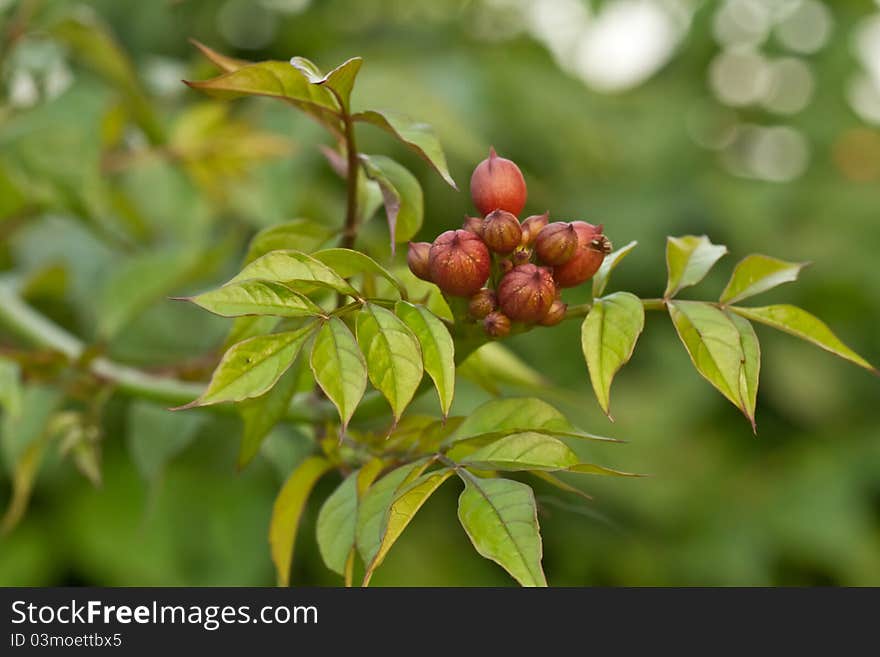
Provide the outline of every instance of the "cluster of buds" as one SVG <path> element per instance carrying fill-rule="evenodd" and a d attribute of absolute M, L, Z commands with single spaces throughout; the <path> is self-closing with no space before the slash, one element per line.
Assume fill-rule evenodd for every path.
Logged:
<path fill-rule="evenodd" d="M 611 249 L 611 244 L 603 234 L 603 227 L 580 221 L 550 223 L 548 213 L 530 216 L 520 223 L 518 216 L 526 205 L 527 189 L 523 176 L 516 163 L 498 156 L 492 148 L 489 156 L 474 169 L 470 185 L 473 203 L 483 217 L 467 217 L 461 229 L 445 231 L 432 242 L 409 243 L 408 266 L 417 277 L 434 283 L 448 296 L 469 297 L 468 312 L 473 320 L 481 323 L 488 336 L 506 337 L 513 322 L 553 326 L 565 317 L 566 305 L 560 298 L 561 289 L 578 286 L 592 278 Z"/>

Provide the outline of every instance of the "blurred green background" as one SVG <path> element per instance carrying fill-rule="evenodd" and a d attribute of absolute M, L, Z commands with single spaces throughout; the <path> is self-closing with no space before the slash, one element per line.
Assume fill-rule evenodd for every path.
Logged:
<path fill-rule="evenodd" d="M 419 160 L 368 126 L 359 134 L 362 150 L 388 152 L 415 172 L 425 190 L 424 240 L 458 224 L 470 205 L 465 183 L 490 144 L 521 165 L 529 186 L 529 210 L 602 224 L 617 246 L 636 239 L 640 245 L 616 272 L 611 287 L 654 298 L 664 289 L 664 236 L 703 232 L 732 251 L 710 278 L 685 297 L 717 296 L 735 260 L 753 251 L 813 264 L 798 283 L 766 294 L 759 303 L 785 300 L 813 311 L 872 363 L 880 362 L 880 4 L 867 0 L 604 0 L 349 0 L 120 0 L 22 3 L 0 0 L 0 270 L 25 276 L 27 301 L 74 333 L 122 361 L 155 369 L 189 367 L 198 373 L 222 341 L 229 322 L 164 298 L 207 288 L 234 273 L 251 234 L 258 228 L 302 216 L 338 226 L 343 213 L 344 191 L 315 146 L 328 141 L 317 126 L 282 104 L 253 99 L 225 106 L 251 142 L 205 180 L 180 169 L 162 143 L 186 131 L 186 114 L 205 99 L 179 82 L 215 74 L 186 40 L 192 36 L 226 54 L 252 60 L 305 55 L 326 69 L 356 54 L 366 58 L 353 103 L 403 111 L 434 125 L 463 193 L 453 192 Z M 880 585 L 880 383 L 870 375 L 791 337 L 758 328 L 764 354 L 755 437 L 740 414 L 695 373 L 667 319 L 652 313 L 633 360 L 616 381 L 613 426 L 597 408 L 581 356 L 577 322 L 515 338 L 509 345 L 558 387 L 539 391 L 585 429 L 630 441 L 583 451 L 598 463 L 654 475 L 640 480 L 593 478 L 583 485 L 596 499 L 588 504 L 538 486 L 546 569 L 551 585 Z M 240 427 L 233 417 L 169 413 L 152 403 L 113 398 L 101 411 L 102 486 L 96 488 L 56 454 L 42 467 L 28 513 L 14 532 L 0 540 L 0 585 L 271 585 L 275 581 L 265 537 L 274 494 L 310 442 L 290 426 L 273 432 L 260 457 L 240 474 L 234 467 Z M 510 585 L 504 571 L 475 554 L 455 517 L 456 486 L 448 483 L 424 508 L 373 579 L 375 585 Z M 10 456 L 60 403 L 56 390 L 38 377 L 28 385 L 18 420 L 5 416 L 0 506 L 9 501 Z M 338 481 L 328 476 L 318 487 L 299 534 L 292 578 L 295 585 L 338 585 L 316 550 L 313 531 L 318 505 Z M 131 57 L 136 83 L 111 62 L 100 24 Z M 457 389 L 456 411 L 465 413 L 489 394 L 463 379 Z M 0 347 L 13 351 L 20 343 L 0 330 Z M 52 31 L 71 16 L 83 30 Z M 150 110 L 137 127 L 118 118 Z M 209 137 L 236 141 L 235 130 Z"/>

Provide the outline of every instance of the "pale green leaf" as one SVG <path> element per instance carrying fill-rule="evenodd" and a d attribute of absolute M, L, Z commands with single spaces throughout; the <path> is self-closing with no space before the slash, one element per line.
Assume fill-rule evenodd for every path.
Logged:
<path fill-rule="evenodd" d="M 422 356 L 418 341 L 406 324 L 390 311 L 377 305 L 365 304 L 357 316 L 357 340 L 366 358 L 369 378 L 376 389 L 380 391 L 390 405 L 396 422 L 412 399 L 419 386 L 423 373 Z"/>
<path fill-rule="evenodd" d="M 593 291 L 593 297 L 598 298 L 604 293 L 612 272 L 617 266 L 637 245 L 638 241 L 631 241 L 630 243 L 614 251 L 605 257 L 599 269 L 593 277 L 592 281 Z"/>
<path fill-rule="evenodd" d="M 621 471 L 590 463 L 579 463 L 566 469 L 569 472 L 579 474 L 589 474 L 605 476 L 630 477 L 641 477 L 645 475 Z"/>
<path fill-rule="evenodd" d="M 300 374 L 297 367 L 293 366 L 281 376 L 276 384 L 267 392 L 259 397 L 242 402 L 238 405 L 237 410 L 243 421 L 243 432 L 237 460 L 237 468 L 242 469 L 248 465 L 258 452 L 263 441 L 276 424 L 284 417 L 297 386 Z"/>
<path fill-rule="evenodd" d="M 333 230 L 326 226 L 306 219 L 298 219 L 268 227 L 259 231 L 251 240 L 245 260 L 245 264 L 249 264 L 258 258 L 272 251 L 281 250 L 293 250 L 301 252 L 311 252 L 328 241 L 333 235 Z"/>
<path fill-rule="evenodd" d="M 706 236 L 667 237 L 666 259 L 668 274 L 668 281 L 664 297 L 669 298 L 674 296 L 682 289 L 699 283 L 711 269 L 718 260 L 728 252 L 725 246 L 712 244 Z"/>
<path fill-rule="evenodd" d="M 519 482 L 500 478 L 482 479 L 469 474 L 461 473 L 466 486 L 459 499 L 458 515 L 462 525 L 478 553 L 500 565 L 523 586 L 547 586 L 546 579 L 541 566 L 542 547 L 533 492 L 529 486 Z"/>
<path fill-rule="evenodd" d="M 193 38 L 189 38 L 189 42 L 194 46 L 210 61 L 223 71 L 228 72 L 235 71 L 254 62 L 234 58 L 226 56 L 214 50 Z"/>
<path fill-rule="evenodd" d="M 877 374 L 878 370 L 867 361 L 843 343 L 830 329 L 825 323 L 806 311 L 795 306 L 786 304 L 761 307 L 731 307 L 730 310 L 748 319 L 762 323 L 812 343 L 829 352 Z"/>
<path fill-rule="evenodd" d="M 610 418 L 610 391 L 612 380 L 621 367 L 630 360 L 639 336 L 644 328 L 644 310 L 641 300 L 633 294 L 626 292 L 617 292 L 606 297 L 596 299 L 581 328 L 581 340 L 583 353 L 588 367 L 592 386 L 602 409 Z"/>
<path fill-rule="evenodd" d="M 337 317 L 331 317 L 329 321 L 325 322 L 317 334 L 311 353 L 310 364 L 317 383 L 338 410 L 344 431 L 350 419 L 366 390 L 367 376 L 367 365 L 355 339 L 344 322 Z"/>
<path fill-rule="evenodd" d="M 719 300 L 724 304 L 732 304 L 785 283 L 795 281 L 806 263 L 791 263 L 768 256 L 759 254 L 754 254 L 746 257 L 737 264 Z"/>
<path fill-rule="evenodd" d="M 39 469 L 49 442 L 49 437 L 44 435 L 28 445 L 14 466 L 11 479 L 12 488 L 11 497 L 0 523 L 0 536 L 4 536 L 10 533 L 25 514 Z"/>
<path fill-rule="evenodd" d="M 341 277 L 346 279 L 359 274 L 373 274 L 382 277 L 394 286 L 401 296 L 405 296 L 405 289 L 393 274 L 362 252 L 344 248 L 329 248 L 311 254 L 313 257 L 333 270 Z"/>
<path fill-rule="evenodd" d="M 253 337 L 236 344 L 226 352 L 215 370 L 206 390 L 199 398 L 181 408 L 188 408 L 226 402 L 234 402 L 261 396 L 272 387 L 291 365 L 304 344 L 314 331 L 316 325 L 313 323 L 299 330 Z"/>
<path fill-rule="evenodd" d="M 428 499 L 454 472 L 450 467 L 424 474 L 397 491 L 386 514 L 385 525 L 380 544 L 373 559 L 367 566 L 364 578 L 365 583 L 369 582 L 371 575 L 382 563 L 388 552 L 401 535 L 416 514 Z"/>
<path fill-rule="evenodd" d="M 430 164 L 453 189 L 458 189 L 451 175 L 441 146 L 429 125 L 421 122 L 416 122 L 409 118 L 397 113 L 385 111 L 366 111 L 353 115 L 354 120 L 369 123 L 381 128 L 394 136 L 413 150 Z"/>
<path fill-rule="evenodd" d="M 441 410 L 444 416 L 448 415 L 453 399 L 455 387 L 455 364 L 454 341 L 444 323 L 435 315 L 423 306 L 401 301 L 394 306 L 396 313 L 415 335 L 420 344 L 424 368 L 433 381 L 439 397 Z"/>
<path fill-rule="evenodd" d="M 243 270 L 229 282 L 234 282 L 246 280 L 265 280 L 283 283 L 299 291 L 307 292 L 316 287 L 326 287 L 346 295 L 358 297 L 357 291 L 329 267 L 307 254 L 292 250 L 276 250 L 264 255 L 245 266 Z"/>
<path fill-rule="evenodd" d="M 725 311 L 725 313 L 739 333 L 741 345 L 744 357 L 740 371 L 740 395 L 746 415 L 750 421 L 754 430 L 756 430 L 755 417 L 760 370 L 760 345 L 752 324 L 744 318 L 729 311 Z"/>
<path fill-rule="evenodd" d="M 508 471 L 531 470 L 563 470 L 575 465 L 579 462 L 577 455 L 563 442 L 551 436 L 535 432 L 522 432 L 503 437 L 475 451 L 461 461 L 462 465 L 467 465 L 483 470 L 501 470 Z"/>
<path fill-rule="evenodd" d="M 2 357 L 0 357 L 0 408 L 10 417 L 15 418 L 20 412 L 22 408 L 23 396 L 20 377 L 20 368 L 16 362 Z"/>
<path fill-rule="evenodd" d="M 282 283 L 263 280 L 243 280 L 232 282 L 217 289 L 185 299 L 215 314 L 227 317 L 237 317 L 251 315 L 269 315 L 287 318 L 324 315 L 324 311 L 306 296 L 293 290 Z"/>
<path fill-rule="evenodd" d="M 750 419 L 747 402 L 742 399 L 741 378 L 741 371 L 746 360 L 742 344 L 742 338 L 738 329 L 724 312 L 711 304 L 693 301 L 674 301 L 667 304 L 675 328 L 697 371 Z"/>
<path fill-rule="evenodd" d="M 426 458 L 400 467 L 393 470 L 381 478 L 366 491 L 362 498 L 357 512 L 356 543 L 359 554 L 365 564 L 370 564 L 379 550 L 382 541 L 388 509 L 398 490 L 422 474 L 429 462 Z"/>
<path fill-rule="evenodd" d="M 378 155 L 360 156 L 368 177 L 378 183 L 383 197 L 390 234 L 392 253 L 396 243 L 408 241 L 420 230 L 423 220 L 424 208 L 423 193 L 419 182 L 406 168 L 388 157 Z"/>
<path fill-rule="evenodd" d="M 311 456 L 302 461 L 285 482 L 274 503 L 269 530 L 269 538 L 272 560 L 276 568 L 278 586 L 288 586 L 290 582 L 290 570 L 299 521 L 307 500 L 316 481 L 333 466 L 330 462 L 320 456 Z"/>
<path fill-rule="evenodd" d="M 347 113 L 350 111 L 350 97 L 358 73 L 364 61 L 359 56 L 350 59 L 331 71 L 325 76 L 316 75 L 316 71 L 302 65 L 302 58 L 296 58 L 290 62 L 306 73 L 313 84 L 324 86 L 334 94 L 343 110 Z"/>

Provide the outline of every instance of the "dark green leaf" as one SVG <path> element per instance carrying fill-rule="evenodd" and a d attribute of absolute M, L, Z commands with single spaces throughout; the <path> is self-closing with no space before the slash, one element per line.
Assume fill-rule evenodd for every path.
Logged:
<path fill-rule="evenodd" d="M 373 155 L 369 156 L 361 156 L 368 177 L 376 181 L 381 189 L 387 217 L 391 239 L 392 253 L 396 243 L 410 240 L 422 226 L 424 209 L 422 189 L 417 179 L 403 166 L 384 156 Z"/>
<path fill-rule="evenodd" d="M 126 440 L 129 453 L 132 461 L 143 478 L 151 482 L 158 479 L 167 463 L 186 448 L 192 441 L 206 419 L 198 413 L 175 413 L 159 405 L 139 400 L 133 402 L 129 408 L 127 418 L 128 430 Z"/>
<path fill-rule="evenodd" d="M 237 409 L 243 421 L 243 432 L 237 460 L 237 468 L 242 469 L 248 465 L 258 452 L 263 441 L 272 429 L 285 415 L 299 380 L 299 372 L 297 367 L 291 367 L 281 376 L 276 384 L 267 392 L 259 397 L 241 402 Z"/>

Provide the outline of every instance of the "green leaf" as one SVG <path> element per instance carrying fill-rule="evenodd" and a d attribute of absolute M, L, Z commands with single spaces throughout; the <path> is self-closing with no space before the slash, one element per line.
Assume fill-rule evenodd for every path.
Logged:
<path fill-rule="evenodd" d="M 281 283 L 262 280 L 244 280 L 230 283 L 220 288 L 192 297 L 183 298 L 215 314 L 227 317 L 235 317 L 251 315 L 268 315 L 291 318 L 323 315 L 324 311 L 306 296 L 293 290 Z"/>
<path fill-rule="evenodd" d="M 11 498 L 0 522 L 0 537 L 7 535 L 14 529 L 26 512 L 35 481 L 47 447 L 50 441 L 48 435 L 44 435 L 28 445 L 14 466 L 11 479 L 12 489 Z"/>
<path fill-rule="evenodd" d="M 541 566 L 542 547 L 533 492 L 529 486 L 519 482 L 500 478 L 482 479 L 469 474 L 461 473 L 466 486 L 459 499 L 458 514 L 462 525 L 478 553 L 502 566 L 509 574 L 523 586 L 547 586 L 546 579 Z"/>
<path fill-rule="evenodd" d="M 583 353 L 588 367 L 592 385 L 602 410 L 610 417 L 610 389 L 613 378 L 623 365 L 630 360 L 639 336 L 644 328 L 644 310 L 641 300 L 633 294 L 626 292 L 619 292 L 595 300 L 581 327 L 581 340 Z"/>
<path fill-rule="evenodd" d="M 259 316 L 244 316 L 235 318 L 232 323 L 223 344 L 223 349 L 226 350 L 235 344 L 248 338 L 269 333 L 273 331 L 281 320 L 277 317 L 263 315 Z"/>
<path fill-rule="evenodd" d="M 253 337 L 233 345 L 224 355 L 214 372 L 206 391 L 196 400 L 175 410 L 226 402 L 234 402 L 261 396 L 273 386 L 294 361 L 303 345 L 315 330 L 315 323 L 311 323 L 300 330 Z"/>
<path fill-rule="evenodd" d="M 755 414 L 756 410 L 760 368 L 760 345 L 752 324 L 747 320 L 729 311 L 725 311 L 725 313 L 739 333 L 744 358 L 740 372 L 740 397 L 744 406 L 744 410 L 752 425 L 754 431 L 756 432 Z"/>
<path fill-rule="evenodd" d="M 201 81 L 184 81 L 189 86 L 219 99 L 231 99 L 246 96 L 262 96 L 280 99 L 290 103 L 325 123 L 338 127 L 337 101 L 331 92 L 323 86 L 313 84 L 302 71 L 288 62 L 274 61 L 266 61 L 247 65 L 209 80 Z"/>
<path fill-rule="evenodd" d="M 732 304 L 785 283 L 794 281 L 798 278 L 800 271 L 809 263 L 792 263 L 761 254 L 754 254 L 746 257 L 737 264 L 719 300 L 723 304 Z"/>
<path fill-rule="evenodd" d="M 396 243 L 410 240 L 422 227 L 424 207 L 422 190 L 418 181 L 406 168 L 387 157 L 378 155 L 365 156 L 361 156 L 367 176 L 378 183 L 383 197 L 390 232 L 392 255 Z"/>
<path fill-rule="evenodd" d="M 338 410 L 343 427 L 344 432 L 350 419 L 366 390 L 367 374 L 367 365 L 355 339 L 344 322 L 337 317 L 332 317 L 324 323 L 317 335 L 311 352 L 310 365 L 316 381 L 321 388 Z"/>
<path fill-rule="evenodd" d="M 327 567 L 341 575 L 345 574 L 346 564 L 350 555 L 355 548 L 357 517 L 359 501 L 385 465 L 383 460 L 375 458 L 367 462 L 364 466 L 347 477 L 327 499 L 319 511 L 316 530 L 317 540 L 320 552 Z"/>
<path fill-rule="evenodd" d="M 239 470 L 247 466 L 259 451 L 263 441 L 275 425 L 284 417 L 297 386 L 299 379 L 299 372 L 297 367 L 291 367 L 281 376 L 276 384 L 267 392 L 259 397 L 241 402 L 238 406 L 237 410 L 243 421 L 243 432 L 237 460 L 237 466 Z"/>
<path fill-rule="evenodd" d="M 366 111 L 352 115 L 353 120 L 372 124 L 388 132 L 413 150 L 430 164 L 453 189 L 458 189 L 449 171 L 443 150 L 432 129 L 428 124 L 414 121 L 406 116 L 396 113 L 385 111 Z"/>
<path fill-rule="evenodd" d="M 322 77 L 316 67 L 302 58 L 292 58 L 291 64 L 303 72 L 313 84 L 326 87 L 333 93 L 342 108 L 346 113 L 350 112 L 350 97 L 358 73 L 364 61 L 359 56 L 348 60 Z"/>
<path fill-rule="evenodd" d="M 502 394 L 499 385 L 504 384 L 529 389 L 543 389 L 549 385 L 548 381 L 541 373 L 521 359 L 518 355 L 499 342 L 488 342 L 466 357 L 458 369 L 458 374 L 478 384 L 488 392 L 496 396 Z"/>
<path fill-rule="evenodd" d="M 281 250 L 293 250 L 301 252 L 311 252 L 328 241 L 335 233 L 328 227 L 306 219 L 298 219 L 288 222 L 271 226 L 260 230 L 251 240 L 244 264 L 249 264 L 258 258 L 272 251 Z"/>
<path fill-rule="evenodd" d="M 269 537 L 272 559 L 276 569 L 278 586 L 288 586 L 290 582 L 290 568 L 293 556 L 296 535 L 302 511 L 314 485 L 320 477 L 333 467 L 330 462 L 320 456 L 311 456 L 300 463 L 284 484 L 274 504 L 270 524 Z"/>
<path fill-rule="evenodd" d="M 579 463 L 568 468 L 568 472 L 579 474 L 589 474 L 605 476 L 632 477 L 642 477 L 645 475 L 621 471 L 590 463 Z"/>
<path fill-rule="evenodd" d="M 637 245 L 638 241 L 631 241 L 630 243 L 614 251 L 605 257 L 599 269 L 594 276 L 592 280 L 593 290 L 593 297 L 598 298 L 603 294 L 610 278 L 611 273 L 616 267 Z"/>
<path fill-rule="evenodd" d="M 396 493 L 390 505 L 386 515 L 385 525 L 380 543 L 372 560 L 367 566 L 364 577 L 364 584 L 368 583 L 374 571 L 381 565 L 390 549 L 402 534 L 415 515 L 428 499 L 454 472 L 451 468 L 445 468 L 425 474 L 414 480 Z"/>
<path fill-rule="evenodd" d="M 419 386 L 423 373 L 422 355 L 417 339 L 405 324 L 389 310 L 372 304 L 365 304 L 357 316 L 357 340 L 365 356 L 370 380 L 374 386 L 389 402 L 396 422 L 412 399 Z"/>
<path fill-rule="evenodd" d="M 357 512 L 356 543 L 359 554 L 365 564 L 371 564 L 382 543 L 388 510 L 398 490 L 421 475 L 430 462 L 427 458 L 396 468 L 381 478 L 366 491 L 362 498 Z"/>
<path fill-rule="evenodd" d="M 10 418 L 16 418 L 21 411 L 23 402 L 23 395 L 20 378 L 20 368 L 16 362 L 2 357 L 0 357 L 0 407 Z"/>
<path fill-rule="evenodd" d="M 283 283 L 299 291 L 307 292 L 316 287 L 325 287 L 356 298 L 359 293 L 341 277 L 321 262 L 307 254 L 292 250 L 278 250 L 267 253 L 246 266 L 230 283 L 245 280 L 257 279 Z"/>
<path fill-rule="evenodd" d="M 564 443 L 556 438 L 538 432 L 524 432 L 508 435 L 477 450 L 462 460 L 460 464 L 471 466 L 483 470 L 503 470 L 508 471 L 531 470 L 563 470 L 578 464 L 579 460 L 576 454 Z"/>
<path fill-rule="evenodd" d="M 454 342 L 447 328 L 439 318 L 423 306 L 401 301 L 395 305 L 395 312 L 414 334 L 420 344 L 424 368 L 433 381 L 439 397 L 441 409 L 444 417 L 448 415 L 453 399 L 455 388 L 455 365 Z"/>
<path fill-rule="evenodd" d="M 577 495 L 587 500 L 593 500 L 592 496 L 578 488 L 561 479 L 557 476 L 549 472 L 538 470 L 529 473 L 544 481 L 557 489 Z"/>
<path fill-rule="evenodd" d="M 166 464 L 191 444 L 205 420 L 204 416 L 197 413 L 179 414 L 153 403 L 137 400 L 129 406 L 127 417 L 127 427 L 126 443 L 132 461 L 142 477 L 149 482 L 154 482 L 160 477 Z"/>
<path fill-rule="evenodd" d="M 231 72 L 253 63 L 249 61 L 234 58 L 226 56 L 216 51 L 194 39 L 190 37 L 189 42 L 198 49 L 205 57 L 219 68 L 225 72 Z"/>
<path fill-rule="evenodd" d="M 725 246 L 712 244 L 706 236 L 685 236 L 681 237 L 667 237 L 666 257 L 668 274 L 668 281 L 664 297 L 669 298 L 673 297 L 682 289 L 699 283 L 711 269 L 718 260 L 728 252 Z"/>
<path fill-rule="evenodd" d="M 508 398 L 486 402 L 467 417 L 453 438 L 456 442 L 465 439 L 487 434 L 492 436 L 531 431 L 538 431 L 558 435 L 590 439 L 601 438 L 578 430 L 569 422 L 561 412 L 542 400 L 535 398 Z"/>
<path fill-rule="evenodd" d="M 312 256 L 335 271 L 341 277 L 346 279 L 359 274 L 372 274 L 377 275 L 385 279 L 395 287 L 402 297 L 407 293 L 399 280 L 390 272 L 364 253 L 350 249 L 342 248 L 330 248 L 313 253 Z"/>
<path fill-rule="evenodd" d="M 708 303 L 692 301 L 674 301 L 667 304 L 671 318 L 678 334 L 698 372 L 736 406 L 752 421 L 748 408 L 748 402 L 743 399 L 741 381 L 743 376 L 742 372 L 746 358 L 743 348 L 742 337 L 738 329 L 723 311 Z"/>
<path fill-rule="evenodd" d="M 825 323 L 806 311 L 795 306 L 786 304 L 761 307 L 730 307 L 731 311 L 748 319 L 762 323 L 812 343 L 819 347 L 872 372 L 878 375 L 878 370 L 867 361 L 843 343 L 830 329 Z"/>

